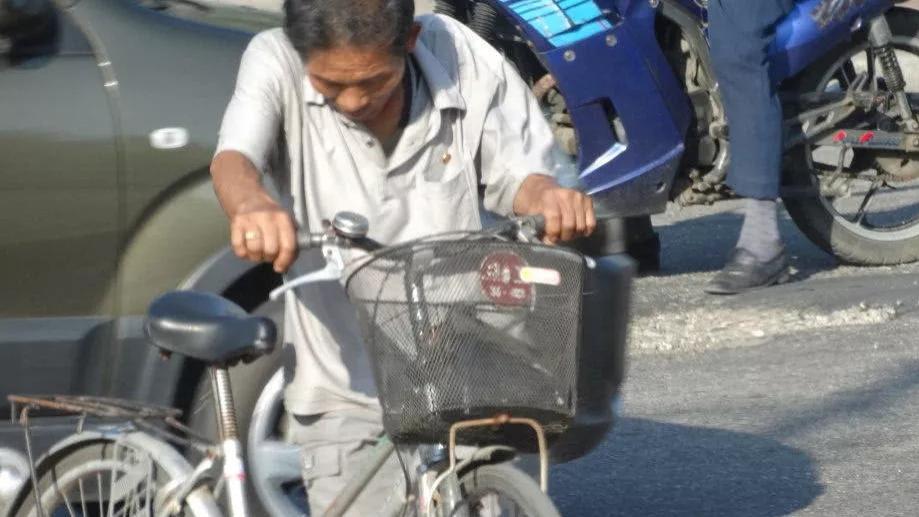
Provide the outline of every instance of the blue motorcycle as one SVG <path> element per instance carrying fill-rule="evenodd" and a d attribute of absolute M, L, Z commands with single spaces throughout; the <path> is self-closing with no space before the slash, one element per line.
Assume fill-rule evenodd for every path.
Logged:
<path fill-rule="evenodd" d="M 710 62 L 706 17 L 708 0 L 435 0 L 435 11 L 458 18 L 501 50 L 515 64 L 543 104 L 561 147 L 575 158 L 581 182 L 609 214 L 623 217 L 644 216 L 663 211 L 669 201 L 682 205 L 707 204 L 732 196 L 724 182 L 730 155 L 729 129 Z M 793 221 L 814 243 L 846 262 L 868 265 L 904 263 L 919 260 L 919 51 L 919 12 L 898 6 L 894 0 L 802 0 L 779 25 L 771 54 L 772 72 L 782 94 L 785 117 L 786 143 L 782 198 Z"/>

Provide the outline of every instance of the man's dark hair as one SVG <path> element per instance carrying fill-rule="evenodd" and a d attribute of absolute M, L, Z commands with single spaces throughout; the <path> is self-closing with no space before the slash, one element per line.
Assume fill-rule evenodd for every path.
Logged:
<path fill-rule="evenodd" d="M 342 45 L 367 46 L 391 46 L 394 53 L 402 53 L 411 31 L 414 17 L 414 0 L 284 0 L 285 20 L 284 30 L 294 47 L 305 60 L 312 50 L 323 50 Z"/>

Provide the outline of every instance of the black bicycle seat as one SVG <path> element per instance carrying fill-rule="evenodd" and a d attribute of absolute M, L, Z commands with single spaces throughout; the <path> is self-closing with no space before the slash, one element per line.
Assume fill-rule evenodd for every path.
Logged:
<path fill-rule="evenodd" d="M 252 316 L 233 302 L 213 294 L 189 291 L 173 291 L 160 296 L 150 306 L 144 327 L 147 335 L 157 347 L 167 352 L 179 354 L 200 360 L 212 365 L 226 365 L 242 360 L 251 360 L 269 353 L 274 349 L 277 339 L 276 325 L 268 318 Z"/>

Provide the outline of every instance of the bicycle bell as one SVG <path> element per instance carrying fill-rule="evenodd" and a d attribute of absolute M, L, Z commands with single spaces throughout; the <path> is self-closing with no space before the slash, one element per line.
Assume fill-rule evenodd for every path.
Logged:
<path fill-rule="evenodd" d="M 369 223 L 367 218 L 362 215 L 353 212 L 343 211 L 336 214 L 332 222 L 332 228 L 336 235 L 349 239 L 362 239 L 366 237 L 369 230 Z"/>

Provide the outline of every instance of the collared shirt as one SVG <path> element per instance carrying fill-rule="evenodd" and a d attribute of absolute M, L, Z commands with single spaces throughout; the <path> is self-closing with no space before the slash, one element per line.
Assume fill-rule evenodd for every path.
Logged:
<path fill-rule="evenodd" d="M 369 130 L 337 113 L 311 85 L 299 57 L 280 28 L 257 34 L 243 55 L 235 92 L 222 121 L 218 151 L 233 150 L 243 153 L 254 165 L 274 178 L 283 201 L 291 208 L 300 227 L 319 232 L 322 223 L 344 209 L 364 214 L 370 221 L 370 237 L 388 245 L 443 231 L 475 229 L 481 225 L 482 209 L 510 216 L 519 185 L 531 173 L 554 174 L 561 161 L 550 130 L 535 98 L 510 64 L 486 42 L 455 20 L 437 15 L 418 16 L 422 29 L 412 57 L 420 76 L 419 87 L 413 88 L 409 120 L 391 153 L 387 153 Z M 315 414 L 358 405 L 376 406 L 376 393 L 355 315 L 340 284 L 324 283 L 297 288 L 286 300 L 285 335 L 296 351 L 296 365 L 285 395 L 288 410 L 300 414 Z M 292 276 L 323 267 L 323 258 L 314 251 L 302 254 L 290 271 Z"/>

